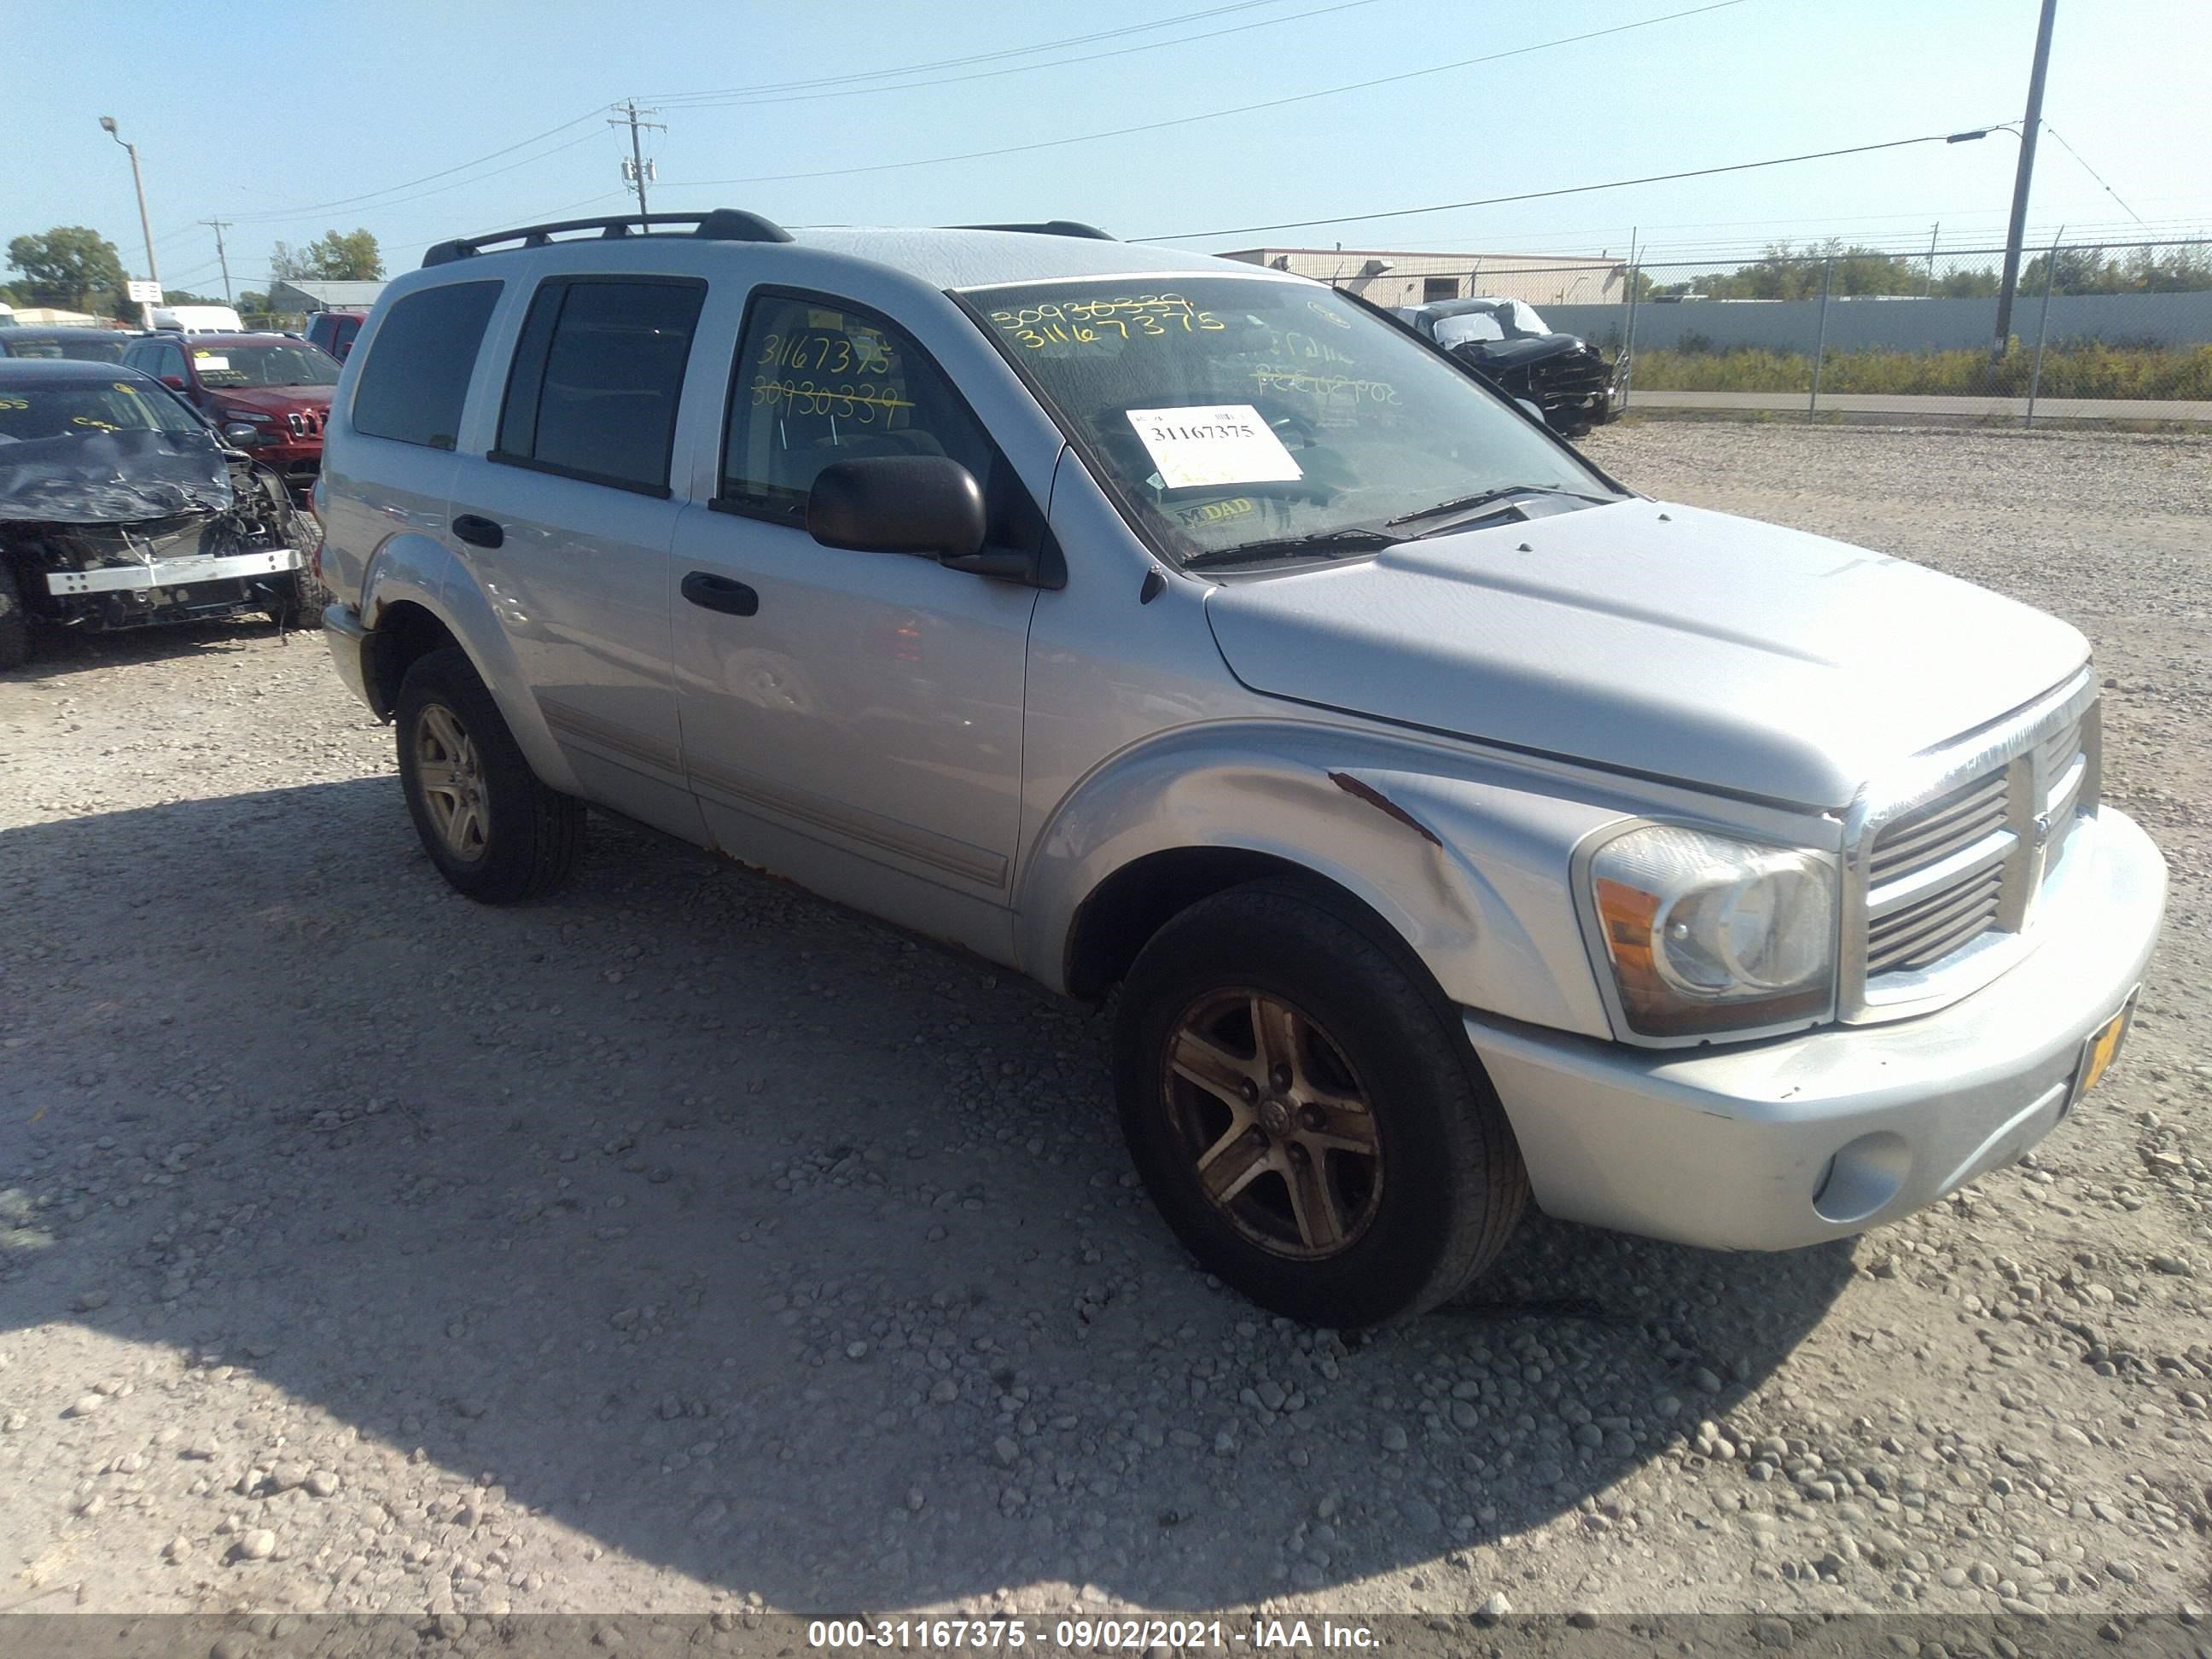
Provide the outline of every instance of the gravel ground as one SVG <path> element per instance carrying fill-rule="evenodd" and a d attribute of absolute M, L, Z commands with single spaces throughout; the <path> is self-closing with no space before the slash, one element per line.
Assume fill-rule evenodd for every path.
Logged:
<path fill-rule="evenodd" d="M 1589 448 L 1639 488 L 1863 541 L 1987 582 L 2069 616 L 2095 640 L 2107 687 L 2107 789 L 2167 850 L 2173 907 L 2127 1061 L 2039 1152 L 1923 1216 L 1852 1243 L 1771 1257 L 1711 1255 L 1533 1220 L 1474 1304 L 1361 1341 L 1273 1321 L 1193 1272 L 1134 1187 L 1113 1130 L 1097 1020 L 1015 980 L 644 835 L 599 823 L 581 879 L 555 902 L 495 912 L 449 896 L 416 848 L 392 775 L 390 736 L 347 700 L 318 646 L 245 626 L 62 643 L 0 688 L 0 1609 L 541 1611 L 1297 1606 L 1310 1610 L 2165 1610 L 2212 1600 L 2206 1112 L 2211 1097 L 2206 529 L 2212 446 L 2195 440 L 1673 423 L 1613 428 Z"/>

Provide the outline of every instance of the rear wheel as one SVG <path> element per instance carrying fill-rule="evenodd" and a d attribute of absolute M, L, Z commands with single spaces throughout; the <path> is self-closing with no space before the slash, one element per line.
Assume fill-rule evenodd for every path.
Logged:
<path fill-rule="evenodd" d="M 399 769 L 407 804 L 425 849 L 451 886 L 471 897 L 489 902 L 508 902 L 549 894 L 568 879 L 580 854 L 585 818 L 584 803 L 546 787 L 532 772 L 488 690 L 460 647 L 449 647 L 427 653 L 410 666 L 403 680 L 395 714 Z"/>
<path fill-rule="evenodd" d="M 1125 1135 L 1140 1174 L 1164 1215 L 1201 1265 L 1264 1306 L 1314 1324 L 1361 1328 L 1428 1310 L 1456 1294 L 1498 1255 L 1528 1201 L 1527 1176 L 1503 1112 L 1448 1006 L 1370 915 L 1329 891 L 1273 881 L 1237 888 L 1202 902 L 1170 921 L 1144 949 L 1123 987 L 1115 1037 L 1116 1083 Z"/>
<path fill-rule="evenodd" d="M 4 559 L 0 559 L 0 671 L 13 669 L 24 664 L 29 657 L 28 617 L 25 611 L 15 570 Z"/>

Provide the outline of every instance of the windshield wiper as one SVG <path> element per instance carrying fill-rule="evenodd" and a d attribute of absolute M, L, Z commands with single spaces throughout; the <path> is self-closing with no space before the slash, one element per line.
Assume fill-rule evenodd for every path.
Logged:
<path fill-rule="evenodd" d="M 1291 556 L 1308 552 L 1321 553 L 1377 550 L 1395 545 L 1404 538 L 1375 529 L 1347 527 L 1306 535 L 1261 539 L 1222 548 L 1204 550 L 1183 557 L 1181 564 L 1187 570 L 1272 558 Z"/>
<path fill-rule="evenodd" d="M 1605 499 L 1558 486 L 1517 484 L 1496 488 L 1448 501 L 1388 520 L 1385 526 L 1393 527 L 1464 510 L 1470 510 L 1522 495 L 1552 495 L 1597 502 Z"/>

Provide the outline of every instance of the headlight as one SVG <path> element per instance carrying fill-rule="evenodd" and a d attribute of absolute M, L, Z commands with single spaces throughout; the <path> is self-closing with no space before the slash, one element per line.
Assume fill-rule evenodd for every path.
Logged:
<path fill-rule="evenodd" d="M 1604 844 L 1589 861 L 1590 898 L 1626 1023 L 1638 1035 L 1667 1037 L 1747 1031 L 1825 1017 L 1832 1009 L 1837 944 L 1836 877 L 1832 861 L 1819 854 L 1748 843 L 1686 828 L 1652 826 L 1632 830 Z"/>

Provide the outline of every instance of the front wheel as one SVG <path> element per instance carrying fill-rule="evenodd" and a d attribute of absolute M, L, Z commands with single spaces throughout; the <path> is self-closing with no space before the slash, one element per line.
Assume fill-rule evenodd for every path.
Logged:
<path fill-rule="evenodd" d="M 1203 1267 L 1268 1309 L 1317 1325 L 1360 1328 L 1425 1310 L 1455 1296 L 1498 1255 L 1528 1202 L 1527 1176 L 1502 1109 L 1448 1006 L 1371 915 L 1328 891 L 1272 880 L 1237 888 L 1201 902 L 1168 923 L 1141 952 L 1123 988 L 1115 1036 L 1115 1079 L 1124 1133 L 1139 1170 L 1161 1212 Z"/>
<path fill-rule="evenodd" d="M 395 709 L 398 766 L 405 799 L 424 848 L 450 885 L 470 897 L 488 902 L 508 902 L 549 894 L 568 878 L 580 856 L 585 821 L 584 803 L 546 787 L 533 773 L 489 691 L 463 650 L 452 646 L 424 654 L 407 670 Z"/>

